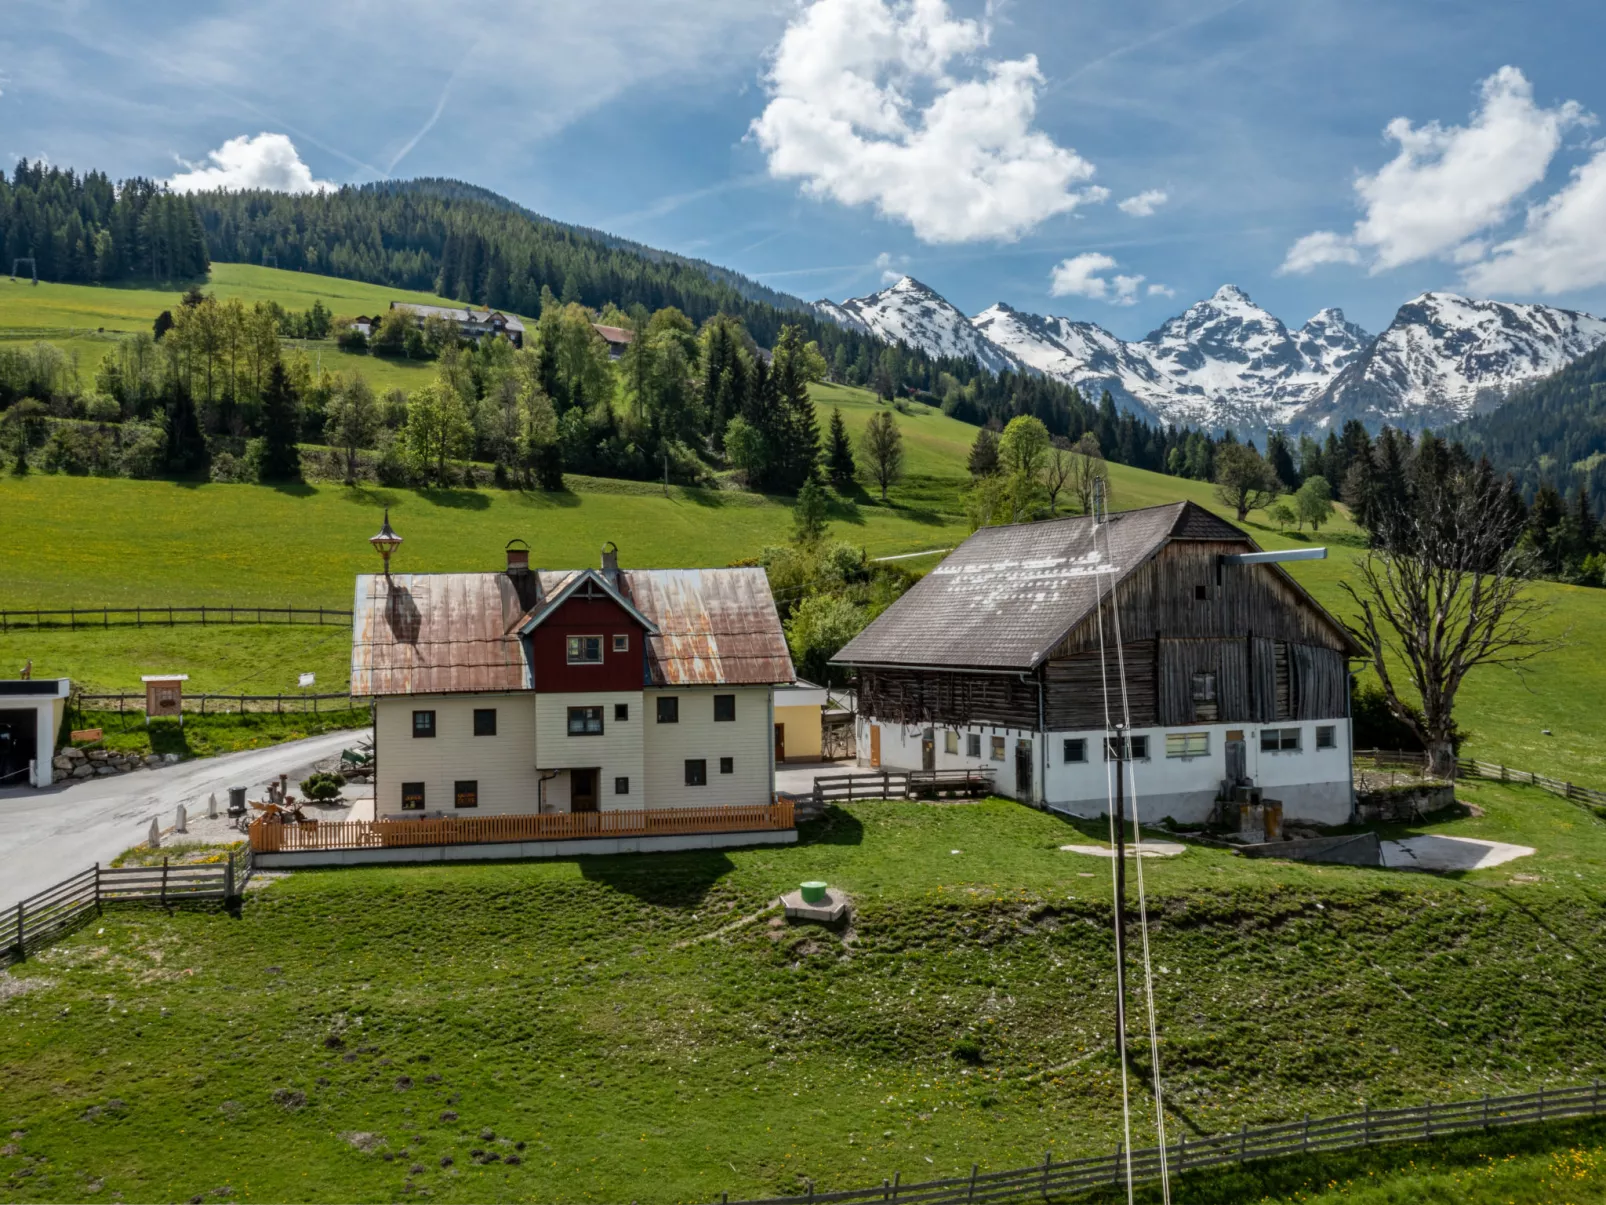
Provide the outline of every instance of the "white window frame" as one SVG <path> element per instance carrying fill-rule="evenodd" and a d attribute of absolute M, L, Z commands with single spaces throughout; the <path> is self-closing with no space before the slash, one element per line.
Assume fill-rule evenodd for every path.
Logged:
<path fill-rule="evenodd" d="M 574 635 L 566 637 L 566 664 L 579 666 L 600 665 L 604 663 L 604 636 L 598 635 Z M 587 650 L 586 642 L 595 641 L 596 653 L 595 659 L 583 655 Z"/>
<path fill-rule="evenodd" d="M 1208 731 L 1191 731 L 1166 734 L 1166 757 L 1185 760 L 1190 760 L 1201 757 L 1208 757 L 1210 752 L 1210 735 Z"/>
<path fill-rule="evenodd" d="M 1336 725 L 1317 725 L 1315 732 L 1315 749 L 1320 750 L 1328 750 L 1337 748 L 1336 735 Z"/>
<path fill-rule="evenodd" d="M 983 755 L 981 737 L 979 733 L 969 733 L 967 736 L 967 756 L 972 758 L 981 759 Z"/>
<path fill-rule="evenodd" d="M 629 638 L 628 634 L 614 634 L 612 637 L 612 651 L 616 653 L 627 653 L 629 650 Z"/>
<path fill-rule="evenodd" d="M 949 755 L 958 755 L 960 747 L 960 733 L 955 730 L 946 730 L 944 734 L 944 752 Z"/>
<path fill-rule="evenodd" d="M 1275 753 L 1291 753 L 1298 754 L 1303 752 L 1302 741 L 1302 727 L 1281 727 L 1279 728 L 1264 728 L 1260 730 L 1260 742 L 1259 749 L 1262 754 Z M 1268 746 L 1268 738 L 1275 740 L 1277 744 Z M 1285 743 L 1292 737 L 1292 745 Z"/>
<path fill-rule="evenodd" d="M 994 736 L 990 738 L 989 760 L 1001 763 L 1005 761 L 1006 738 L 1002 736 Z"/>
<path fill-rule="evenodd" d="M 1085 764 L 1087 760 L 1087 742 L 1085 738 L 1064 738 L 1062 744 L 1062 764 Z M 1072 756 L 1073 746 L 1077 746 L 1074 751 L 1076 755 Z"/>

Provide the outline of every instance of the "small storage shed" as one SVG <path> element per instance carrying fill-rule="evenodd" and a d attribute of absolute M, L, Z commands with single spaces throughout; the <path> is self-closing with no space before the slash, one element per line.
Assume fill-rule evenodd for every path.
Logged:
<path fill-rule="evenodd" d="M 23 679 L 0 680 L 0 788 L 29 784 L 36 787 L 48 786 L 52 781 L 55 738 L 60 728 L 67 699 L 70 693 L 70 679 Z"/>
<path fill-rule="evenodd" d="M 822 715 L 827 702 L 828 693 L 826 689 L 799 678 L 789 685 L 776 688 L 774 695 L 775 756 L 777 762 L 796 762 L 819 761 L 822 757 Z"/>
<path fill-rule="evenodd" d="M 182 725 L 182 711 L 183 683 L 188 680 L 188 675 L 150 675 L 141 677 L 146 689 L 146 712 L 147 724 L 151 717 L 178 717 Z"/>

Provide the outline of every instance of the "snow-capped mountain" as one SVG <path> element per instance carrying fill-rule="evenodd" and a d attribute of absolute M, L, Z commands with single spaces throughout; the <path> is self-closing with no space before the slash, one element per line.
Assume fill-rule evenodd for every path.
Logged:
<path fill-rule="evenodd" d="M 838 303 L 823 301 L 814 304 L 821 315 L 851 329 L 869 333 L 890 342 L 901 342 L 937 357 L 974 357 L 989 371 L 1020 370 L 1020 365 L 998 346 L 986 339 L 963 313 L 931 289 L 907 275 L 890 286 L 865 297 Z"/>
<path fill-rule="evenodd" d="M 1472 300 L 1450 293 L 1424 293 L 1400 308 L 1390 326 L 1301 411 L 1300 420 L 1307 426 L 1328 427 L 1357 417 L 1373 429 L 1384 423 L 1414 427 L 1442 425 L 1498 406 L 1515 387 L 1556 371 L 1606 341 L 1606 321 L 1583 313 L 1541 305 Z"/>
<path fill-rule="evenodd" d="M 858 330 L 921 348 L 932 355 L 972 355 L 992 370 L 1021 366 L 1076 386 L 1093 399 L 1108 390 L 1120 406 L 1151 420 L 1219 430 L 1317 429 L 1358 417 L 1373 429 L 1386 422 L 1412 428 L 1441 424 L 1499 404 L 1512 389 L 1551 372 L 1606 341 L 1606 320 L 1552 307 L 1471 300 L 1445 293 L 1428 293 L 1401 307 L 1387 331 L 1375 338 L 1330 307 L 1292 331 L 1236 287 L 1228 284 L 1138 341 L 1127 343 L 1092 322 L 1026 313 L 999 302 L 970 320 L 930 289 L 907 277 L 881 292 L 842 303 L 818 302 L 822 315 Z"/>

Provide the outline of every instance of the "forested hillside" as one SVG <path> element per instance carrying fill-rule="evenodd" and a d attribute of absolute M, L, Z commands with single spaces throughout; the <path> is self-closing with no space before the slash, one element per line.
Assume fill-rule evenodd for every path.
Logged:
<path fill-rule="evenodd" d="M 1605 346 L 1581 357 L 1558 372 L 1515 393 L 1498 410 L 1465 421 L 1446 432 L 1475 452 L 1487 456 L 1499 469 L 1514 474 L 1527 498 L 1534 499 L 1544 483 L 1570 498 L 1582 489 L 1596 515 L 1606 513 L 1606 350 Z"/>

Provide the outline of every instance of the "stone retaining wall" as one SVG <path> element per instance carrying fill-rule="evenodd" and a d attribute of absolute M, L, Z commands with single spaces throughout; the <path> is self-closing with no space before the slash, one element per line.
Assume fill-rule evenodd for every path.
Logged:
<path fill-rule="evenodd" d="M 1407 823 L 1453 806 L 1455 801 L 1453 784 L 1433 781 L 1356 793 L 1356 806 L 1362 822 Z"/>
<path fill-rule="evenodd" d="M 178 762 L 180 756 L 174 753 L 141 755 L 137 753 L 100 749 L 86 749 L 67 745 L 59 750 L 52 762 L 55 780 L 77 779 L 126 773 L 133 770 Z"/>

